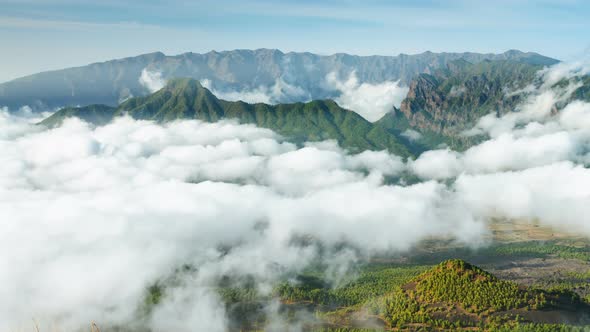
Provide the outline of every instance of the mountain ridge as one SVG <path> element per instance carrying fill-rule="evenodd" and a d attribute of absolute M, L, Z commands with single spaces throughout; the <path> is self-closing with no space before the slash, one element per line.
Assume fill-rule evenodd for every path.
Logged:
<path fill-rule="evenodd" d="M 258 49 L 200 53 L 189 52 L 169 57 L 160 51 L 141 55 L 30 75 L 0 84 L 0 105 L 13 108 L 28 105 L 34 109 L 101 104 L 113 106 L 130 97 L 148 95 L 148 89 L 139 82 L 143 70 L 161 73 L 163 79 L 178 77 L 189 77 L 201 80 L 209 80 L 213 88 L 223 91 L 251 91 L 264 87 L 269 89 L 278 84 L 286 84 L 299 89 L 296 94 L 281 93 L 276 97 L 278 103 L 323 99 L 333 99 L 338 93 L 331 87 L 326 87 L 325 76 L 333 72 L 343 80 L 354 72 L 359 82 L 375 84 L 387 81 L 398 81 L 407 85 L 417 74 L 428 73 L 443 67 L 449 62 L 460 58 L 475 63 L 488 59 L 495 60 L 508 60 L 546 65 L 554 64 L 559 61 L 533 52 L 508 51 L 500 54 L 460 53 L 440 53 L 426 52 L 414 55 L 380 56 L 360 56 L 341 53 L 330 55 L 320 55 L 307 52 L 284 52 L 274 49 Z"/>
<path fill-rule="evenodd" d="M 115 108 L 107 105 L 94 105 L 76 108 L 65 108 L 56 112 L 44 120 L 40 124 L 49 127 L 59 126 L 67 118 L 76 117 L 96 125 L 103 125 L 120 116 L 128 115 L 135 119 L 148 120 L 164 123 L 180 119 L 196 119 L 212 123 L 224 119 L 236 119 L 243 123 L 248 123 L 271 129 L 297 143 L 330 139 L 335 139 L 344 147 L 354 151 L 371 150 L 387 150 L 400 156 L 405 157 L 414 155 L 399 137 L 369 122 L 353 111 L 342 108 L 333 100 L 316 100 L 305 103 L 270 105 L 261 103 L 251 104 L 240 101 L 235 102 L 220 100 L 196 80 L 188 78 L 177 78 L 169 81 L 165 87 L 148 96 L 131 98 Z"/>
<path fill-rule="evenodd" d="M 509 93 L 539 81 L 538 71 L 544 66 L 509 60 L 484 60 L 478 63 L 471 63 L 464 59 L 449 61 L 445 66 L 428 73 L 418 74 L 410 83 L 408 94 L 401 103 L 399 108 L 394 108 L 380 119 L 370 124 L 370 132 L 380 132 L 375 135 L 386 141 L 392 136 L 414 154 L 445 145 L 459 150 L 463 150 L 481 141 L 482 137 L 468 137 L 460 133 L 470 128 L 483 116 L 492 113 L 499 115 L 514 111 L 527 95 Z M 300 140 L 307 138 L 314 140 L 333 138 L 346 145 L 358 148 L 363 147 L 371 149 L 389 147 L 390 143 L 378 143 L 348 144 L 355 139 L 349 136 L 346 140 L 338 131 L 337 126 L 332 126 L 332 133 L 325 136 L 316 124 L 312 128 L 306 122 L 293 125 L 272 123 L 278 119 L 269 120 L 264 114 L 274 114 L 276 110 L 312 107 L 319 111 L 322 107 L 329 109 L 338 109 L 342 108 L 328 98 L 320 99 L 306 103 L 289 102 L 271 105 L 259 103 L 229 102 L 217 97 L 208 89 L 202 90 L 200 96 L 194 95 L 190 101 L 184 96 L 170 94 L 171 88 L 181 82 L 194 85 L 193 90 L 204 88 L 200 81 L 191 78 L 181 79 L 170 79 L 167 87 L 150 95 L 131 98 L 121 103 L 118 108 L 135 113 L 137 117 L 163 122 L 181 118 L 198 118 L 205 121 L 216 121 L 225 117 L 235 118 L 296 137 Z M 91 108 L 76 109 L 70 107 L 55 116 L 64 115 L 73 112 L 86 121 L 95 122 L 97 117 L 104 117 Z M 585 84 L 576 91 L 575 98 L 587 99 L 589 95 L 590 78 L 585 77 Z M 188 115 L 183 114 L 190 105 L 193 110 L 207 110 L 207 112 Z M 290 118 L 296 122 L 310 116 L 300 113 L 301 118 Z M 140 103 L 146 98 L 152 100 L 147 107 Z M 417 132 L 412 139 L 407 135 L 408 131 Z M 199 98 L 203 103 L 198 106 L 193 103 Z M 361 121 L 353 120 L 356 124 Z M 159 97 L 161 101 L 154 100 Z"/>

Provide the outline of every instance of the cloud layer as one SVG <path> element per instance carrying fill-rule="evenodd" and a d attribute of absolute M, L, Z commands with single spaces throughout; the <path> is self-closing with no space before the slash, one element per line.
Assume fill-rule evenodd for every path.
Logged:
<path fill-rule="evenodd" d="M 76 119 L 67 120 L 62 127 L 46 131 L 4 111 L 0 118 L 3 135 L 0 141 L 0 161 L 5 169 L 0 176 L 0 250 L 13 253 L 0 259 L 0 281 L 11 287 L 0 290 L 1 328 L 13 327 L 34 317 L 45 324 L 54 322 L 69 329 L 93 320 L 115 324 L 132 322 L 147 286 L 187 263 L 199 268 L 186 289 L 181 289 L 154 312 L 152 324 L 160 330 L 189 330 L 191 322 L 187 317 L 209 324 L 210 330 L 224 330 L 223 309 L 211 287 L 222 275 L 252 275 L 263 284 L 277 278 L 276 265 L 287 271 L 297 271 L 319 257 L 318 246 L 293 246 L 293 236 L 310 234 L 329 248 L 344 241 L 366 253 L 393 249 L 404 250 L 425 237 L 444 234 L 461 239 L 476 237 L 484 232 L 482 225 L 467 215 L 457 214 L 444 186 L 433 181 L 407 187 L 383 185 L 384 176 L 398 176 L 406 168 L 401 159 L 385 152 L 366 151 L 357 155 L 348 155 L 333 142 L 314 143 L 299 148 L 268 130 L 232 122 L 206 123 L 195 121 L 176 122 L 165 126 L 122 118 L 107 126 L 94 128 Z M 236 248 L 225 254 L 219 247 Z"/>
<path fill-rule="evenodd" d="M 333 272 L 377 252 L 407 250 L 426 237 L 448 237 L 472 246 L 482 245 L 487 234 L 486 222 L 492 218 L 512 218 L 532 221 L 589 236 L 590 170 L 584 166 L 590 162 L 590 104 L 578 101 L 568 103 L 558 114 L 552 111 L 557 103 L 565 103 L 572 89 L 544 84 L 535 88 L 518 113 L 482 120 L 475 129 L 488 134 L 491 139 L 462 153 L 449 150 L 428 151 L 409 163 L 387 152 L 367 151 L 352 156 L 330 141 L 295 146 L 271 131 L 230 121 L 212 123 L 185 121 L 163 125 L 123 118 L 103 127 L 94 127 L 73 118 L 57 129 L 43 130 L 26 110 L 19 115 L 0 110 L 0 225 L 0 250 L 8 254 L 0 257 L 0 283 L 11 287 L 0 287 L 0 330 L 28 327 L 32 316 L 46 327 L 54 324 L 64 330 L 73 330 L 94 321 L 115 325 L 141 322 L 159 331 L 190 331 L 197 325 L 211 331 L 224 331 L 228 324 L 225 309 L 213 287 L 222 276 L 252 276 L 263 294 L 280 275 L 293 274 L 316 261 L 332 262 Z M 195 268 L 165 296 L 149 317 L 138 321 L 138 309 L 148 286 L 171 275 L 185 263 Z M 344 96 L 367 90 L 350 79 L 341 86 Z M 407 186 L 396 179 L 409 172 L 425 181 Z M 308 235 L 315 241 L 306 245 L 293 240 Z M 567 70 L 560 77 L 573 77 Z"/>

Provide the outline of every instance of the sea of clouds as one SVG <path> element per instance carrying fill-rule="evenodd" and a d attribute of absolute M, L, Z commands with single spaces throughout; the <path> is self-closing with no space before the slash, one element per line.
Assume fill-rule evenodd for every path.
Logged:
<path fill-rule="evenodd" d="M 490 139 L 462 153 L 444 149 L 426 152 L 415 160 L 405 161 L 384 151 L 367 151 L 352 155 L 331 141 L 294 145 L 270 130 L 230 121 L 211 123 L 184 120 L 163 125 L 123 118 L 100 128 L 71 118 L 58 128 L 48 130 L 35 124 L 40 118 L 30 112 L 11 113 L 3 108 L 0 112 L 0 252 L 0 330 L 32 330 L 31 317 L 46 329 L 70 331 L 93 322 L 112 325 L 138 324 L 138 309 L 146 294 L 146 288 L 187 264 L 195 269 L 167 292 L 162 301 L 142 323 L 158 331 L 192 331 L 196 325 L 208 331 L 224 331 L 229 324 L 225 309 L 214 287 L 222 276 L 250 276 L 256 281 L 260 294 L 265 294 L 276 280 L 295 274 L 317 260 L 330 264 L 336 280 L 349 265 L 377 253 L 409 250 L 420 241 L 434 236 L 451 238 L 470 246 L 485 245 L 489 218 L 512 218 L 532 221 L 590 237 L 590 169 L 590 103 L 572 101 L 556 114 L 555 106 L 568 100 L 576 84 L 555 88 L 551 83 L 566 78 L 574 80 L 587 68 L 583 63 L 567 67 L 560 65 L 539 74 L 544 83 L 528 90 L 526 100 L 516 112 L 500 117 L 485 117 L 466 135 L 487 134 Z M 341 83 L 343 92 L 368 89 L 351 78 Z M 424 181 L 410 185 L 390 180 L 403 177 L 405 173 L 415 174 Z M 299 236 L 310 236 L 314 241 L 306 245 L 293 240 Z M 159 79 L 146 74 L 146 80 Z M 357 102 L 352 92 L 350 102 Z"/>

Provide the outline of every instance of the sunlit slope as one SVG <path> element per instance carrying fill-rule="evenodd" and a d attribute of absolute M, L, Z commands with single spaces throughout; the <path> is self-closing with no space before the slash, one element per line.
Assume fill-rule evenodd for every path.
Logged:
<path fill-rule="evenodd" d="M 502 280 L 483 270 L 462 260 L 453 259 L 444 262 L 418 276 L 385 298 L 380 309 L 380 313 L 388 324 L 395 327 L 428 326 L 441 328 L 490 327 L 501 325 L 512 325 L 518 322 L 539 323 L 558 323 L 582 321 L 586 318 L 585 313 L 589 306 L 569 291 L 548 291 L 520 286 L 514 283 Z"/>
<path fill-rule="evenodd" d="M 273 105 L 223 101 L 217 98 L 196 80 L 186 78 L 171 80 L 164 88 L 146 97 L 131 98 L 116 108 L 95 105 L 84 107 L 62 109 L 40 123 L 50 127 L 60 125 L 67 117 L 78 117 L 91 123 L 100 125 L 110 118 L 128 115 L 136 119 L 156 121 L 162 123 L 182 119 L 196 119 L 213 123 L 222 119 L 237 119 L 240 123 L 254 124 L 260 127 L 271 129 L 291 140 L 296 142 L 317 141 L 331 139 L 337 140 L 342 146 L 355 151 L 368 150 L 386 150 L 404 157 L 413 155 L 397 136 L 369 122 L 356 113 L 342 108 L 330 100 L 318 100 L 305 103 L 297 103 Z"/>

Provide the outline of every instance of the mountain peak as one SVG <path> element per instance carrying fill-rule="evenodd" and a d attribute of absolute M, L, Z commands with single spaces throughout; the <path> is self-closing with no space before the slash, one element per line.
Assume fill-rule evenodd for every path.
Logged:
<path fill-rule="evenodd" d="M 173 96 L 180 96 L 182 95 L 189 98 L 203 98 L 211 100 L 217 100 L 217 99 L 210 90 L 202 86 L 199 80 L 191 78 L 174 78 L 169 80 L 162 90 L 169 93 Z"/>
<path fill-rule="evenodd" d="M 192 90 L 196 90 L 205 89 L 198 80 L 191 78 L 173 78 L 168 80 L 164 88 L 165 89 L 173 91 L 180 90 L 185 90 L 187 89 Z"/>
<path fill-rule="evenodd" d="M 431 270 L 416 279 L 423 281 L 430 277 L 434 274 L 444 274 L 451 275 L 456 277 L 460 277 L 467 278 L 473 281 L 479 280 L 480 281 L 494 281 L 498 279 L 494 276 L 478 267 L 460 259 L 451 259 L 442 262 L 437 266 Z"/>
<path fill-rule="evenodd" d="M 506 51 L 503 53 L 510 54 L 523 54 L 524 52 L 517 49 L 510 49 Z"/>
<path fill-rule="evenodd" d="M 117 108 L 105 106 L 92 106 L 63 109 L 40 123 L 49 127 L 61 124 L 65 118 L 77 117 L 97 125 L 105 124 L 117 117 L 125 115 L 139 120 L 151 120 L 162 123 L 184 119 L 193 119 L 209 122 L 215 122 L 225 119 L 234 119 L 244 124 L 248 123 L 273 130 L 287 139 L 296 143 L 334 139 L 351 151 L 376 150 L 388 150 L 402 157 L 411 156 L 411 152 L 397 136 L 369 122 L 353 111 L 344 109 L 332 100 L 316 100 L 304 103 L 300 102 L 288 104 L 270 105 L 260 103 L 252 104 L 219 100 L 196 79 L 186 78 L 170 79 L 163 88 L 147 96 L 131 98 L 121 104 Z"/>

